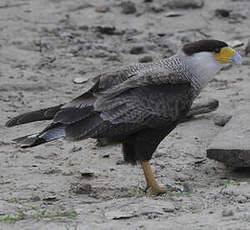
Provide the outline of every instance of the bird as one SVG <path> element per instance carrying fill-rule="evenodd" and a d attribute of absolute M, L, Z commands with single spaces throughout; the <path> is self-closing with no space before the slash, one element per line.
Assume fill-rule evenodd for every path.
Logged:
<path fill-rule="evenodd" d="M 117 138 L 121 142 L 124 161 L 133 165 L 140 164 L 144 173 L 147 191 L 151 194 L 159 195 L 167 192 L 171 189 L 166 185 L 158 183 L 154 175 L 150 162 L 155 151 L 160 142 L 173 130 L 189 111 L 195 98 L 199 95 L 201 91 L 226 63 L 241 64 L 242 60 L 240 54 L 225 42 L 218 40 L 206 39 L 188 43 L 179 48 L 175 55 L 155 62 L 134 64 L 115 71 L 101 73 L 93 78 L 91 87 L 80 95 L 67 103 L 22 114 L 15 117 L 6 122 L 6 128 L 31 122 L 47 120 L 53 121 L 40 132 L 15 139 L 13 141 L 20 144 L 22 148 L 32 147 L 61 138 L 76 141 L 92 138 L 96 139 L 103 138 Z"/>

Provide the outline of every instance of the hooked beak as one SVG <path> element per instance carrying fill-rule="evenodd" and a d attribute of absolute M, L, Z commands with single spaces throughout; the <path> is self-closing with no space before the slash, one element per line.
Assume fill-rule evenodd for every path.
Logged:
<path fill-rule="evenodd" d="M 236 50 L 235 53 L 230 59 L 230 62 L 233 64 L 240 65 L 238 64 L 242 64 L 242 59 L 240 55 Z"/>

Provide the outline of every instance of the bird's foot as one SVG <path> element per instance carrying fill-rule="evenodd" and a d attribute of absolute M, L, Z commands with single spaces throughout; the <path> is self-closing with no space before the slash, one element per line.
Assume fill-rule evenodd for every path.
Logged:
<path fill-rule="evenodd" d="M 158 195 L 163 194 L 169 192 L 178 192 L 182 193 L 183 191 L 183 190 L 177 187 L 172 186 L 168 184 L 164 185 L 165 184 L 160 184 L 156 186 L 151 186 L 147 187 L 145 191 L 147 195 L 151 196 L 152 195 Z"/>

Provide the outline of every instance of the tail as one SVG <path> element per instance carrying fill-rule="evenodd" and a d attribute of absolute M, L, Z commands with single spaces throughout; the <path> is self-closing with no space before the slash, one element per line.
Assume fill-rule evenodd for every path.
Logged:
<path fill-rule="evenodd" d="M 31 147 L 39 145 L 48 142 L 52 141 L 65 136 L 64 126 L 61 124 L 57 124 L 53 123 L 47 127 L 41 132 L 21 137 L 13 140 L 13 142 L 19 143 L 23 149 L 24 148 Z M 22 114 L 13 118 L 6 122 L 5 126 L 7 127 L 11 127 L 23 124 L 37 121 L 48 120 L 52 120 L 56 114 L 61 108 L 64 105 L 62 104 L 56 106 L 43 109 Z"/>
<path fill-rule="evenodd" d="M 5 126 L 8 127 L 12 127 L 14 126 L 32 122 L 45 120 L 49 120 L 53 119 L 55 115 L 60 109 L 63 105 L 64 104 L 61 104 L 56 106 L 43 109 L 35 111 L 22 114 L 13 118 L 6 122 Z"/>
<path fill-rule="evenodd" d="M 79 107 L 70 107 L 64 108 L 62 105 L 57 106 L 23 114 L 16 117 L 8 121 L 6 124 L 7 127 L 11 127 L 13 126 L 36 121 L 53 119 L 53 122 L 48 126 L 41 132 L 21 137 L 13 140 L 15 142 L 20 144 L 22 148 L 32 147 L 64 137 L 65 137 L 71 140 L 78 140 L 97 136 L 102 133 L 107 129 L 105 121 L 100 118 L 99 113 L 93 110 L 93 106 Z"/>
<path fill-rule="evenodd" d="M 60 124 L 53 124 L 52 122 L 52 124 L 42 131 L 42 132 L 25 136 L 14 139 L 13 142 L 19 143 L 21 147 L 24 148 L 32 147 L 48 142 L 64 137 L 65 137 L 65 129 L 64 125 Z"/>

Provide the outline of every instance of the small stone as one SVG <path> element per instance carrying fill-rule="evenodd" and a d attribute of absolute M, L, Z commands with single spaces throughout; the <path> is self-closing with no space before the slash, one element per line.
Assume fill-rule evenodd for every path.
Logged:
<path fill-rule="evenodd" d="M 234 212 L 230 209 L 224 209 L 222 212 L 222 216 L 225 217 L 233 216 L 234 214 Z"/>
<path fill-rule="evenodd" d="M 163 207 L 163 211 L 167 213 L 171 213 L 175 212 L 175 206 L 170 204 L 169 203 L 168 207 Z"/>
<path fill-rule="evenodd" d="M 153 60 L 152 56 L 142 56 L 144 57 L 140 57 L 138 61 L 141 63 L 146 63 L 154 61 Z"/>
<path fill-rule="evenodd" d="M 145 3 L 149 3 L 154 1 L 153 0 L 144 0 Z"/>
<path fill-rule="evenodd" d="M 234 48 L 243 46 L 244 44 L 242 41 L 238 40 L 234 40 L 227 42 L 230 47 Z"/>
<path fill-rule="evenodd" d="M 107 61 L 115 61 L 120 62 L 121 60 L 118 54 L 111 54 L 107 59 Z"/>
<path fill-rule="evenodd" d="M 70 176 L 74 174 L 75 173 L 71 170 L 66 168 L 66 169 L 63 170 L 62 175 L 65 176 Z"/>
<path fill-rule="evenodd" d="M 109 7 L 97 7 L 95 10 L 96 12 L 101 13 L 105 13 L 109 11 L 110 10 Z"/>
<path fill-rule="evenodd" d="M 163 16 L 168 17 L 178 17 L 183 15 L 183 13 L 179 12 L 172 11 L 167 13 Z"/>
<path fill-rule="evenodd" d="M 54 193 L 48 193 L 50 194 L 45 194 L 44 198 L 41 200 L 46 201 L 53 201 L 57 200 L 56 194 Z"/>
<path fill-rule="evenodd" d="M 82 147 L 78 146 L 74 146 L 71 151 L 72 152 L 77 152 L 82 150 Z"/>
<path fill-rule="evenodd" d="M 226 9 L 216 9 L 215 12 L 215 16 L 220 17 L 229 17 L 230 15 L 230 11 Z"/>
<path fill-rule="evenodd" d="M 134 3 L 130 1 L 124 1 L 126 2 L 122 2 L 121 5 L 122 9 L 121 13 L 126 14 L 132 14 L 136 13 L 136 10 L 135 3 Z"/>
<path fill-rule="evenodd" d="M 74 193 L 79 194 L 90 194 L 92 191 L 92 186 L 90 184 L 86 183 L 81 183 L 79 184 L 73 184 L 71 185 L 71 189 Z"/>
<path fill-rule="evenodd" d="M 40 201 L 42 199 L 37 195 L 33 196 L 29 199 L 32 201 L 37 202 L 35 201 Z"/>
<path fill-rule="evenodd" d="M 132 212 L 128 212 L 117 210 L 113 211 L 110 211 L 105 213 L 105 217 L 110 220 L 127 219 L 137 216 L 136 215 L 135 213 L 131 211 Z"/>
<path fill-rule="evenodd" d="M 130 54 L 140 54 L 144 52 L 144 47 L 140 46 L 134 46 L 136 47 L 132 47 L 130 51 Z"/>
<path fill-rule="evenodd" d="M 76 84 L 82 84 L 88 81 L 88 79 L 82 77 L 78 77 L 76 78 L 72 81 Z M 72 149 L 72 151 L 73 151 L 73 150 Z"/>
<path fill-rule="evenodd" d="M 93 177 L 95 173 L 91 170 L 89 169 L 83 169 L 79 170 L 79 171 L 82 177 Z"/>
<path fill-rule="evenodd" d="M 102 33 L 100 34 L 113 35 L 115 33 L 116 27 L 107 25 L 99 25 L 101 26 L 96 26 L 95 28 L 97 32 Z"/>
<path fill-rule="evenodd" d="M 236 197 L 236 201 L 239 203 L 246 203 L 247 201 L 247 197 L 243 195 L 239 195 Z"/>
<path fill-rule="evenodd" d="M 223 114 L 218 114 L 214 116 L 213 120 L 215 125 L 223 127 L 221 126 L 225 126 L 232 117 L 231 115 Z"/>
<path fill-rule="evenodd" d="M 158 4 L 154 3 L 156 4 L 153 4 L 150 8 L 151 11 L 155 13 L 159 13 L 164 11 L 164 9 L 162 5 Z"/>
<path fill-rule="evenodd" d="M 168 2 L 167 5 L 168 6 L 171 8 L 179 8 L 183 9 L 190 8 L 196 9 L 194 8 L 202 8 L 204 4 L 204 1 L 202 0 L 172 0 Z"/>

